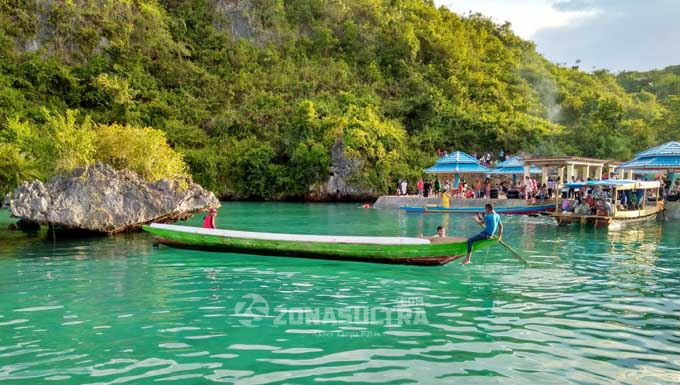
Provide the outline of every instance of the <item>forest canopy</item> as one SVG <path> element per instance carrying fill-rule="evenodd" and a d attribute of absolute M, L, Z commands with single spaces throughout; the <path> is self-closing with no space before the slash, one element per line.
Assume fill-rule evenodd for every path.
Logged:
<path fill-rule="evenodd" d="M 146 1 L 76 0 L 66 1 L 0 0 L 0 190 L 7 191 L 25 179 L 45 177 L 101 159 L 120 167 L 142 169 L 148 178 L 186 176 L 185 164 L 194 180 L 215 192 L 247 198 L 280 199 L 304 197 L 311 187 L 327 181 L 333 147 L 341 141 L 345 154 L 356 166 L 350 182 L 374 193 L 386 192 L 398 178 L 417 176 L 437 158 L 436 150 L 528 152 L 543 155 L 577 155 L 625 160 L 641 149 L 678 137 L 680 126 L 680 79 L 677 68 L 649 73 L 626 72 L 616 75 L 603 70 L 591 73 L 552 64 L 537 53 L 534 44 L 516 37 L 509 24 L 498 25 L 482 15 L 461 16 L 423 0 L 185 0 Z M 157 163 L 143 165 L 133 158 L 139 149 L 127 148 L 121 135 L 146 138 L 157 145 L 148 147 Z M 170 164 L 162 171 L 159 160 Z"/>

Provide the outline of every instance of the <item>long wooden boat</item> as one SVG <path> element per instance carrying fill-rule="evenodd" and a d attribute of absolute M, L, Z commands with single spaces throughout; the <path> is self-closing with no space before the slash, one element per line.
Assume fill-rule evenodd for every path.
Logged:
<path fill-rule="evenodd" d="M 647 205 L 645 198 L 639 208 L 633 209 L 616 209 L 611 216 L 603 208 L 598 208 L 595 215 L 580 214 L 569 212 L 557 212 L 550 214 L 555 218 L 558 225 L 562 226 L 572 224 L 591 225 L 597 228 L 606 228 L 613 224 L 617 225 L 636 222 L 656 219 L 657 215 L 662 211 L 662 206 L 658 201 L 653 205 Z M 566 184 L 565 187 L 579 189 L 583 187 L 588 188 L 599 188 L 604 189 L 608 196 L 611 196 L 610 200 L 618 200 L 618 195 L 630 191 L 642 190 L 644 192 L 643 197 L 647 196 L 647 190 L 655 191 L 657 198 L 659 195 L 660 183 L 656 181 L 616 180 L 599 180 L 601 181 L 575 182 Z M 604 201 L 600 198 L 595 201 Z"/>
<path fill-rule="evenodd" d="M 199 228 L 195 227 L 161 224 L 144 225 L 144 230 L 156 236 L 159 242 L 172 247 L 212 251 L 221 251 L 270 256 L 279 256 L 399 264 L 426 265 L 442 265 L 466 253 L 468 239 L 459 237 L 448 237 L 433 241 L 427 239 L 404 237 L 377 237 L 355 236 L 313 235 L 254 232 Z M 476 250 L 490 245 L 496 242 L 494 239 L 477 241 L 474 246 Z"/>
<path fill-rule="evenodd" d="M 413 207 L 404 206 L 399 208 L 405 212 L 416 213 L 461 213 L 477 213 L 484 212 L 484 207 L 460 207 L 450 208 L 439 206 Z M 498 214 L 515 215 L 537 214 L 538 213 L 554 211 L 555 209 L 555 203 L 551 204 L 542 204 L 522 206 L 496 207 L 494 209 Z"/>
<path fill-rule="evenodd" d="M 659 210 L 655 207 L 649 207 L 647 208 L 638 210 L 618 211 L 612 216 L 604 215 L 587 215 L 567 213 L 555 213 L 551 215 L 555 218 L 558 224 L 562 226 L 572 224 L 588 224 L 598 228 L 604 228 L 608 227 L 612 224 L 619 224 L 637 222 L 656 219 Z"/>

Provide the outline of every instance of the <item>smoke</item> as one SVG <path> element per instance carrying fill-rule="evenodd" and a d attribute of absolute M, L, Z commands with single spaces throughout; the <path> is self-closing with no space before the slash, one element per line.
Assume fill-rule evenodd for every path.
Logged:
<path fill-rule="evenodd" d="M 531 73 L 532 77 L 528 79 L 534 89 L 537 93 L 543 106 L 545 107 L 548 119 L 552 122 L 558 123 L 561 119 L 562 115 L 562 107 L 560 103 L 560 93 L 559 88 L 554 78 L 544 71 L 536 72 Z"/>

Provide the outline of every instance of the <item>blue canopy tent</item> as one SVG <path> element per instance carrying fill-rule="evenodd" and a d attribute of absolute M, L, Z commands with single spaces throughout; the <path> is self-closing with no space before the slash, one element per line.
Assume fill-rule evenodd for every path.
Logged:
<path fill-rule="evenodd" d="M 624 163 L 618 166 L 617 169 L 632 170 L 680 170 L 680 142 L 671 141 L 671 142 L 666 143 L 638 153 L 633 160 Z"/>
<path fill-rule="evenodd" d="M 525 164 L 520 157 L 514 156 L 507 160 L 502 162 L 498 163 L 494 169 L 489 172 L 492 174 L 512 174 L 513 178 L 513 184 L 517 184 L 516 175 L 524 173 Z M 542 168 L 532 165 L 530 167 L 530 174 L 542 174 Z"/>
<path fill-rule="evenodd" d="M 662 171 L 667 171 L 668 180 L 672 183 L 675 176 L 673 173 L 680 170 L 680 142 L 672 141 L 667 143 L 654 147 L 636 154 L 635 158 L 618 166 L 617 169 L 630 170 L 639 172 L 643 170 Z"/>
<path fill-rule="evenodd" d="M 503 162 L 498 163 L 494 169 L 489 173 L 496 174 L 523 174 L 525 165 L 520 157 L 515 156 Z M 532 165 L 530 167 L 530 174 L 542 174 L 542 168 Z"/>
<path fill-rule="evenodd" d="M 460 151 L 456 151 L 436 161 L 435 165 L 424 170 L 429 174 L 454 174 L 454 188 L 458 188 L 460 181 L 460 174 L 482 174 L 489 173 L 490 169 L 480 164 L 476 158 L 470 155 Z"/>

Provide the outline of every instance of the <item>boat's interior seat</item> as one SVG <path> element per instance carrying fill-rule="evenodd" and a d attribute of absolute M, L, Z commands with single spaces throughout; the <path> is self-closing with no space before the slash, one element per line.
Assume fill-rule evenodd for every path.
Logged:
<path fill-rule="evenodd" d="M 380 237 L 358 236 L 324 235 L 292 234 L 242 231 L 215 229 L 211 229 L 195 227 L 153 223 L 150 227 L 197 234 L 210 235 L 233 238 L 284 241 L 307 242 L 340 243 L 367 244 L 402 245 L 407 245 L 430 244 L 430 240 L 421 238 L 401 237 Z"/>

